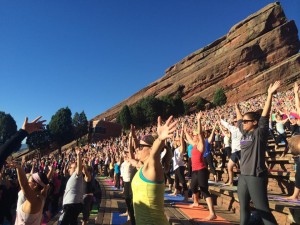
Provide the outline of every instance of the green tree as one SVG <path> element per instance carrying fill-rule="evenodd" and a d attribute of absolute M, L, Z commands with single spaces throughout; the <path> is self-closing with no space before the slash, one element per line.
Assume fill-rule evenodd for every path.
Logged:
<path fill-rule="evenodd" d="M 177 92 L 176 96 L 177 94 L 181 99 L 183 97 L 184 93 L 184 91 L 185 85 L 179 85 L 177 88 L 176 94 Z"/>
<path fill-rule="evenodd" d="M 30 150 L 37 150 L 43 155 L 47 154 L 49 152 L 51 143 L 51 136 L 49 130 L 45 128 L 43 131 L 37 131 L 30 134 L 27 138 L 26 143 L 28 146 Z"/>
<path fill-rule="evenodd" d="M 175 105 L 174 100 L 168 95 L 164 96 L 163 95 L 160 99 L 161 109 L 161 114 L 160 114 L 163 119 L 167 119 L 170 115 L 174 115 L 174 111 Z"/>
<path fill-rule="evenodd" d="M 51 134 L 53 140 L 56 145 L 59 149 L 59 151 L 61 151 L 61 147 L 66 144 L 73 140 L 74 136 L 72 120 L 71 114 L 72 115 L 71 111 L 67 106 L 66 108 L 62 108 L 57 111 L 52 117 L 50 122 L 49 123 L 49 130 Z"/>
<path fill-rule="evenodd" d="M 186 103 L 184 103 L 184 115 L 188 115 L 190 111 L 190 106 Z"/>
<path fill-rule="evenodd" d="M 197 110 L 204 110 L 205 108 L 206 101 L 202 98 L 200 97 L 197 101 L 196 106 Z"/>
<path fill-rule="evenodd" d="M 174 98 L 174 116 L 180 116 L 184 114 L 185 112 L 185 108 L 184 103 L 180 95 L 176 95 Z"/>
<path fill-rule="evenodd" d="M 132 124 L 132 119 L 129 107 L 127 106 L 129 105 L 124 105 L 122 109 L 118 115 L 117 121 L 122 125 L 125 130 L 126 128 L 126 130 L 130 128 L 130 124 Z"/>
<path fill-rule="evenodd" d="M 143 108 L 141 107 L 140 103 L 135 104 L 132 108 L 131 106 L 130 111 L 132 119 L 132 124 L 133 124 L 137 127 L 143 127 L 146 123 L 146 119 Z"/>
<path fill-rule="evenodd" d="M 10 114 L 6 114 L 5 112 L 0 111 L 0 144 L 4 143 L 7 140 L 14 134 L 17 132 L 17 127 L 16 122 L 12 116 Z"/>
<path fill-rule="evenodd" d="M 88 133 L 88 121 L 86 115 L 84 111 L 83 110 L 80 114 L 77 112 L 74 114 L 73 119 L 74 134 L 74 138 L 77 140 L 77 145 L 78 143 L 78 142 L 82 137 Z"/>
<path fill-rule="evenodd" d="M 224 92 L 224 89 L 222 88 L 218 88 L 215 92 L 214 94 L 213 103 L 216 106 L 220 106 L 226 104 L 227 98 Z"/>
<path fill-rule="evenodd" d="M 161 106 L 159 100 L 153 96 L 149 96 L 145 98 L 144 98 L 140 101 L 140 105 L 143 110 L 143 114 L 145 115 L 146 122 L 147 124 L 155 122 L 161 111 Z"/>

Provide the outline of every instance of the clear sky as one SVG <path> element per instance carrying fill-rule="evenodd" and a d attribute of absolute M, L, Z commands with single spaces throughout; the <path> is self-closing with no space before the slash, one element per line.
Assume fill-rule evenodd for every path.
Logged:
<path fill-rule="evenodd" d="M 0 110 L 12 115 L 20 128 L 26 115 L 31 119 L 43 114 L 48 123 L 58 109 L 68 106 L 73 114 L 84 110 L 89 120 L 125 99 L 157 79 L 163 76 L 166 69 L 191 53 L 207 45 L 227 33 L 232 26 L 273 1 L 267 0 L 211 0 L 207 1 L 193 0 L 49 0 L 28 0 L 24 1 L 10 0 L 0 0 L 0 7 Z M 295 19 L 298 29 L 300 26 L 300 0 L 285 0 L 281 2 L 288 19 Z"/>

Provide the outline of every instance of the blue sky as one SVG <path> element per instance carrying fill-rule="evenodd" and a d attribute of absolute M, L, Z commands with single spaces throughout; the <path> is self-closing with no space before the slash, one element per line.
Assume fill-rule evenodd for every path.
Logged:
<path fill-rule="evenodd" d="M 30 0 L 22 1 L 0 0 L 0 75 L 1 79 L 0 98 L 0 110 L 12 115 L 20 128 L 26 115 L 30 120 L 42 114 L 48 123 L 58 109 L 68 106 L 73 114 L 84 110 L 89 120 L 108 109 L 164 75 L 165 69 L 174 64 L 189 54 L 207 45 L 227 33 L 232 26 L 273 1 L 261 0 L 228 0 L 224 1 L 177 0 L 152 1 L 148 0 L 51 0 Z M 297 27 L 300 28 L 300 0 L 286 0 L 281 2 L 287 17 L 296 21 Z"/>

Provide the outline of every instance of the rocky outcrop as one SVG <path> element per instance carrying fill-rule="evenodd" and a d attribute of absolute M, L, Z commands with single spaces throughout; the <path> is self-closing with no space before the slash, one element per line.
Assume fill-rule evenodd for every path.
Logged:
<path fill-rule="evenodd" d="M 232 27 L 227 35 L 220 38 L 209 45 L 189 55 L 177 63 L 166 70 L 164 76 L 138 92 L 132 96 L 93 119 L 107 118 L 109 120 L 113 120 L 124 105 L 132 105 L 142 98 L 151 95 L 159 97 L 169 94 L 171 95 L 176 93 L 179 86 L 184 86 L 183 93 L 183 100 L 192 105 L 200 97 L 204 98 L 211 102 L 215 90 L 219 87 L 223 87 L 226 93 L 229 102 L 234 102 L 247 99 L 251 97 L 266 93 L 268 85 L 272 82 L 279 79 L 284 83 L 282 88 L 286 89 L 291 87 L 292 83 L 300 77 L 300 53 L 299 55 L 300 44 L 298 36 L 298 31 L 294 21 L 288 21 L 279 3 L 272 3 L 263 8 Z"/>

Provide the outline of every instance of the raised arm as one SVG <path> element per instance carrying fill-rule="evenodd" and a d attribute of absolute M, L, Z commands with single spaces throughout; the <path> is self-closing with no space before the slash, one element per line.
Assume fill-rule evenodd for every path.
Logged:
<path fill-rule="evenodd" d="M 223 135 L 228 137 L 229 139 L 230 137 L 230 132 L 228 132 L 226 133 L 223 128 L 223 127 L 219 122 L 219 127 Z M 228 129 L 228 128 L 227 127 L 227 129 Z"/>
<path fill-rule="evenodd" d="M 180 148 L 180 152 L 183 153 L 185 152 L 186 148 L 186 144 L 184 140 L 184 129 L 185 125 L 186 124 L 182 123 L 180 135 L 180 145 L 181 143 Z"/>
<path fill-rule="evenodd" d="M 165 140 L 172 137 L 174 132 L 176 129 L 176 127 L 177 121 L 171 122 L 173 117 L 174 116 L 170 116 L 164 125 L 162 125 L 161 118 L 162 117 L 158 117 L 157 131 L 158 137 L 154 142 L 150 154 L 150 159 L 160 162 L 160 151 L 164 144 L 164 140 Z"/>
<path fill-rule="evenodd" d="M 195 144 L 195 143 L 192 138 L 187 131 L 186 126 L 184 126 L 184 133 L 187 140 L 188 144 L 190 144 L 194 146 Z"/>
<path fill-rule="evenodd" d="M 135 148 L 137 148 L 138 144 L 138 141 L 135 130 L 135 126 L 131 124 L 131 130 L 132 140 L 133 138 L 132 146 Z"/>
<path fill-rule="evenodd" d="M 54 171 L 54 167 L 55 166 L 51 165 L 47 167 L 49 168 L 49 170 L 47 174 L 47 176 L 48 180 L 51 180 L 53 176 Z"/>
<path fill-rule="evenodd" d="M 82 162 L 81 151 L 79 147 L 76 147 L 75 150 L 77 157 L 77 163 L 76 172 L 77 176 L 83 175 L 82 174 Z"/>
<path fill-rule="evenodd" d="M 214 133 L 216 128 L 216 124 L 214 124 L 214 126 L 208 139 L 208 141 L 211 145 L 212 144 L 214 137 Z"/>
<path fill-rule="evenodd" d="M 242 120 L 243 116 L 242 118 L 242 115 L 240 111 L 239 104 L 237 103 L 235 103 L 235 108 L 237 119 L 238 120 Z"/>
<path fill-rule="evenodd" d="M 37 131 L 42 130 L 45 120 L 41 121 L 38 120 L 42 117 L 41 116 L 39 117 L 38 117 L 34 120 L 32 122 L 28 122 L 28 118 L 26 117 L 22 127 L 22 129 L 21 129 L 8 140 L 2 145 L 0 147 L 0 167 L 2 164 L 10 154 L 14 151 L 18 150 L 19 147 L 23 139 L 29 134 L 35 131 Z"/>
<path fill-rule="evenodd" d="M 128 160 L 132 166 L 137 167 L 138 165 L 138 160 L 136 160 L 133 152 L 134 145 L 133 147 L 134 139 L 132 135 L 132 129 L 129 134 L 128 141 L 128 147 L 129 155 L 128 153 L 129 157 L 128 155 L 129 159 Z M 136 146 L 138 146 L 137 143 Z M 133 126 L 132 124 L 131 126 Z"/>
<path fill-rule="evenodd" d="M 197 148 L 199 151 L 203 151 L 204 149 L 204 139 L 202 131 L 202 123 L 201 125 L 202 112 L 198 112 L 196 117 L 197 119 L 197 124 L 198 132 L 199 142 L 197 144 Z"/>
<path fill-rule="evenodd" d="M 272 98 L 274 93 L 278 88 L 280 85 L 280 81 L 275 81 L 275 83 L 274 84 L 270 84 L 269 88 L 268 89 L 268 94 L 267 99 L 264 106 L 263 111 L 261 115 L 261 116 L 265 117 L 269 115 L 270 113 L 272 101 Z"/>
<path fill-rule="evenodd" d="M 21 188 L 21 190 L 23 190 L 25 196 L 28 201 L 31 202 L 31 203 L 36 201 L 37 197 L 36 193 L 29 187 L 29 185 L 25 172 L 21 167 L 20 165 L 13 165 L 16 166 L 17 175 L 19 184 Z"/>

